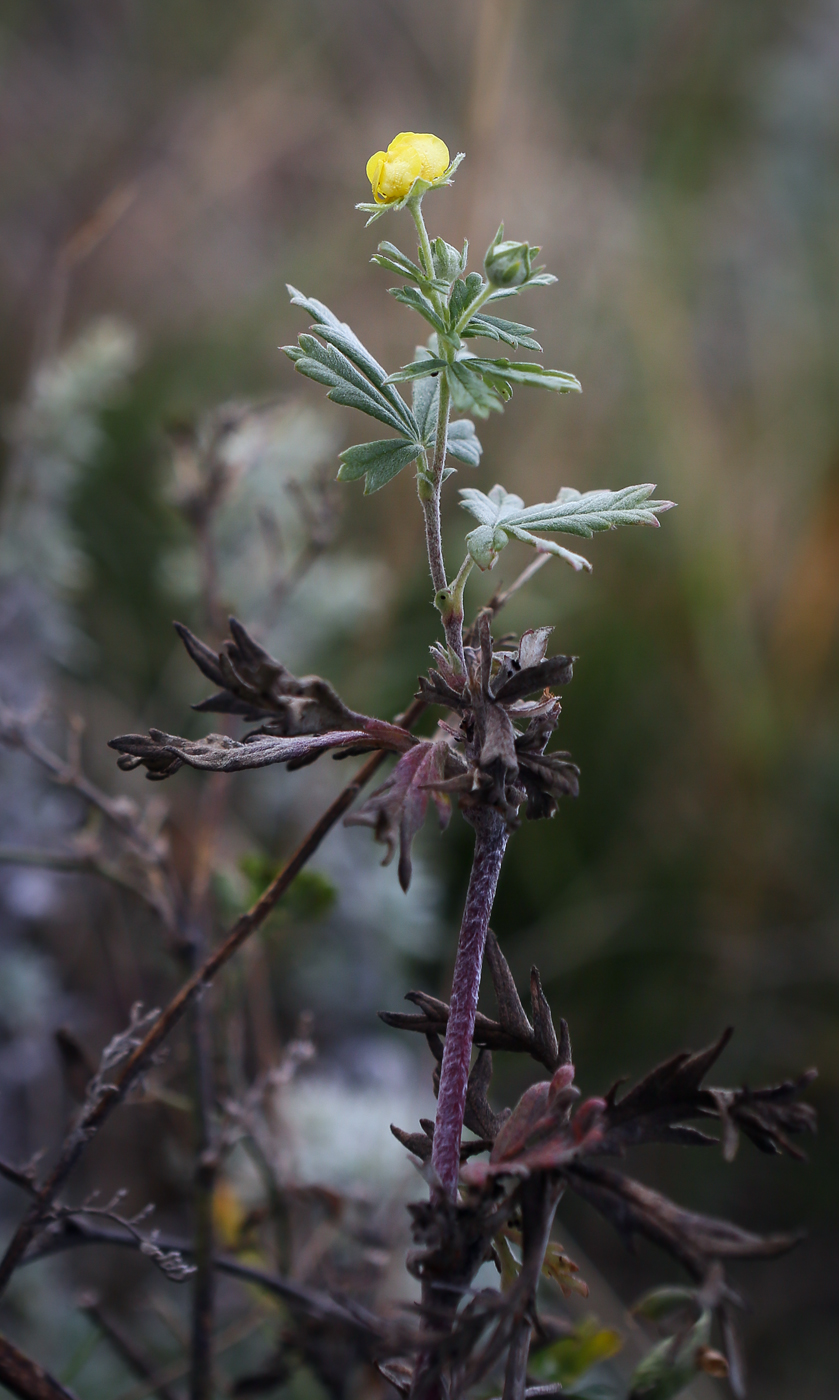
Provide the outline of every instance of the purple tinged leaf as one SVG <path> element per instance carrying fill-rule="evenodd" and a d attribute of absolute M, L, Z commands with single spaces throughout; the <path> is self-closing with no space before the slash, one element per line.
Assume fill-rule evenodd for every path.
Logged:
<path fill-rule="evenodd" d="M 436 806 L 441 828 L 447 826 L 451 811 L 449 798 L 435 789 L 444 781 L 448 746 L 445 741 L 421 741 L 405 752 L 388 778 L 367 800 L 358 811 L 344 818 L 345 825 L 364 825 L 373 827 L 376 839 L 388 847 L 383 863 L 387 866 L 393 858 L 398 841 L 400 853 L 398 871 L 400 884 L 407 893 L 412 873 L 411 848 L 414 837 L 424 822 L 430 796 Z"/>

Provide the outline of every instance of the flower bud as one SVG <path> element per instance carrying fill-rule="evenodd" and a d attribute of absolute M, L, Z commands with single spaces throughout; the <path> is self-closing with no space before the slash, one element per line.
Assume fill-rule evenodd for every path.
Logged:
<path fill-rule="evenodd" d="M 491 285 L 501 288 L 510 288 L 522 285 L 532 275 L 532 258 L 540 250 L 525 243 L 503 240 L 504 225 L 502 224 L 487 251 L 484 262 L 484 267 L 487 278 Z"/>
<path fill-rule="evenodd" d="M 465 269 L 465 255 L 449 244 L 439 236 L 432 243 L 432 255 L 435 276 L 447 282 L 453 282 Z"/>
<path fill-rule="evenodd" d="M 367 163 L 366 171 L 376 203 L 385 204 L 392 203 L 407 196 L 417 178 L 432 182 L 444 174 L 450 163 L 448 148 L 440 139 L 429 133 L 421 134 L 404 131 L 396 136 L 385 151 L 376 152 Z"/>

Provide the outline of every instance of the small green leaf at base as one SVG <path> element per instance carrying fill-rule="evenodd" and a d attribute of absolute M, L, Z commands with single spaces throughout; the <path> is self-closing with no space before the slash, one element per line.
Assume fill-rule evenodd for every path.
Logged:
<path fill-rule="evenodd" d="M 422 445 L 397 438 L 365 443 L 348 448 L 340 454 L 341 466 L 336 479 L 343 481 L 353 481 L 365 476 L 365 494 L 371 494 L 378 490 L 418 457 L 422 450 Z"/>

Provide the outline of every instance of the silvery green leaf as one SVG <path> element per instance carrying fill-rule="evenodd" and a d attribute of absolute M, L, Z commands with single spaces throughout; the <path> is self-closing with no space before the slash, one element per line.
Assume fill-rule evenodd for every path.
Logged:
<path fill-rule="evenodd" d="M 515 347 L 523 347 L 541 352 L 542 346 L 530 336 L 534 328 L 524 324 L 485 314 L 482 310 L 471 318 L 461 333 L 465 337 L 473 337 L 482 336 L 496 340 L 500 340 Z"/>
<path fill-rule="evenodd" d="M 483 288 L 483 280 L 479 273 L 473 272 L 464 279 L 459 279 L 453 283 L 449 300 L 450 323 L 454 327 L 469 306 L 476 298 Z"/>
<path fill-rule="evenodd" d="M 535 272 L 520 286 L 494 289 L 487 301 L 495 301 L 517 295 L 525 289 L 536 286 L 550 286 L 558 280 L 554 275 L 540 269 Z"/>
<path fill-rule="evenodd" d="M 412 287 L 392 288 L 388 291 L 396 300 L 414 309 L 429 322 L 436 331 L 445 334 L 447 327 L 435 309 L 431 301 L 418 288 Z"/>
<path fill-rule="evenodd" d="M 575 391 L 581 393 L 581 386 L 578 379 L 572 374 L 547 368 L 536 363 L 526 362 L 512 362 L 503 358 L 489 360 L 476 357 L 470 360 L 470 367 L 478 373 L 500 378 L 509 383 L 517 383 L 545 388 L 562 393 Z"/>
<path fill-rule="evenodd" d="M 322 326 L 316 327 L 316 333 L 324 340 L 346 356 L 371 382 L 380 391 L 391 407 L 400 417 L 411 434 L 415 434 L 416 428 L 412 413 L 397 391 L 388 384 L 386 372 L 354 334 L 346 324 Z"/>
<path fill-rule="evenodd" d="M 458 460 L 475 467 L 479 465 L 482 452 L 482 446 L 476 435 L 474 425 L 469 419 L 460 419 L 449 424 L 447 440 L 448 454 Z"/>
<path fill-rule="evenodd" d="M 490 567 L 511 536 L 544 551 L 557 554 L 577 569 L 591 567 L 585 559 L 533 534 L 533 530 L 568 533 L 588 537 L 598 532 L 629 524 L 658 525 L 657 514 L 672 507 L 673 502 L 650 500 L 654 486 L 646 484 L 615 491 L 603 490 L 580 493 L 571 488 L 563 488 L 554 501 L 526 508 L 520 497 L 497 484 L 488 495 L 475 488 L 461 490 L 461 503 L 480 523 L 480 528 L 467 536 L 467 547 L 480 568 Z"/>
<path fill-rule="evenodd" d="M 414 282 L 425 290 L 432 288 L 445 294 L 449 293 L 449 282 L 435 278 L 431 280 L 418 265 L 414 263 L 394 245 L 386 240 L 378 244 L 378 252 L 371 261 Z"/>
<path fill-rule="evenodd" d="M 405 429 L 405 422 L 393 409 L 382 393 L 354 368 L 350 361 L 332 346 L 324 346 L 313 336 L 304 334 L 299 337 L 299 347 L 303 354 L 290 356 L 294 361 L 296 370 L 308 377 L 329 387 L 329 397 L 335 402 L 354 407 L 403 433 Z"/>
<path fill-rule="evenodd" d="M 298 347 L 283 347 L 299 372 L 330 387 L 329 397 L 335 401 L 355 407 L 388 424 L 404 435 L 417 440 L 419 432 L 411 410 L 398 392 L 388 383 L 385 371 L 346 323 L 341 322 L 321 301 L 306 297 L 289 285 L 292 304 L 302 306 L 315 320 L 314 333 L 298 336 Z M 322 346 L 316 336 L 327 343 Z"/>
<path fill-rule="evenodd" d="M 337 316 L 324 304 L 315 298 L 308 298 L 291 284 L 285 284 L 290 297 L 291 304 L 302 307 L 316 323 L 338 327 L 342 324 Z"/>
<path fill-rule="evenodd" d="M 421 439 L 428 445 L 436 430 L 436 404 L 439 393 L 439 379 L 427 378 L 415 378 L 412 383 L 412 406 Z M 423 347 L 417 347 L 415 352 L 418 362 L 426 358 L 432 358 L 430 352 Z"/>
<path fill-rule="evenodd" d="M 503 381 L 492 383 L 488 376 L 483 376 L 474 372 L 471 365 L 460 359 L 447 366 L 446 370 L 453 406 L 460 412 L 472 413 L 481 418 L 488 418 L 490 411 L 502 412 L 502 404 L 498 395 L 508 399 L 510 393 Z"/>
<path fill-rule="evenodd" d="M 392 373 L 388 378 L 389 383 L 402 382 L 437 375 L 447 368 L 448 362 L 428 353 L 426 358 L 420 358 Z"/>
<path fill-rule="evenodd" d="M 338 473 L 338 481 L 353 481 L 365 475 L 365 494 L 370 494 L 382 487 L 405 467 L 411 464 L 423 450 L 420 444 L 401 438 L 375 441 L 348 448 L 340 454 L 341 466 Z"/>

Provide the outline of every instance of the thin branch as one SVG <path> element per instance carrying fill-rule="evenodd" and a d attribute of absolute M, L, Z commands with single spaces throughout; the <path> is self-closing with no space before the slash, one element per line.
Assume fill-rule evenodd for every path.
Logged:
<path fill-rule="evenodd" d="M 379 750 L 371 756 L 310 831 L 262 895 L 248 911 L 238 919 L 228 935 L 181 987 L 125 1061 L 111 1083 L 103 1086 L 100 1094 L 86 1105 L 79 1121 L 64 1143 L 54 1166 L 41 1186 L 0 1262 L 0 1294 L 4 1290 L 34 1236 L 48 1216 L 55 1197 L 79 1159 L 87 1144 L 96 1134 L 149 1063 L 155 1053 L 198 996 L 256 929 L 260 927 L 297 876 L 384 761 L 386 753 Z M 426 706 L 415 700 L 401 718 L 405 728 L 415 723 Z"/>
<path fill-rule="evenodd" d="M 16 865 L 49 869 L 65 872 L 98 873 L 116 881 L 116 877 L 101 869 L 94 858 L 70 853 L 41 850 L 35 848 L 13 847 L 0 847 L 0 865 Z"/>
<path fill-rule="evenodd" d="M 153 1385 L 153 1393 L 158 1395 L 161 1400 L 175 1400 L 174 1393 L 164 1381 L 156 1378 L 152 1367 L 135 1345 L 131 1335 L 105 1313 L 95 1298 L 87 1298 L 81 1302 L 81 1308 L 110 1344 L 117 1354 L 141 1381 L 150 1381 Z"/>
<path fill-rule="evenodd" d="M 329 1294 L 292 1281 L 281 1276 L 241 1262 L 232 1256 L 215 1253 L 212 1260 L 214 1269 L 249 1284 L 257 1285 L 283 1301 L 293 1310 L 320 1321 L 332 1322 L 351 1329 L 366 1340 L 371 1348 L 383 1341 L 384 1335 L 381 1320 L 361 1305 L 334 1298 Z M 129 1233 L 113 1231 L 90 1223 L 86 1217 L 73 1215 L 65 1218 L 61 1232 L 49 1233 L 41 1244 L 23 1259 L 23 1266 L 75 1247 L 103 1244 L 135 1250 L 140 1248 L 138 1240 Z M 193 1241 L 160 1235 L 155 1241 L 162 1250 L 188 1255 L 195 1253 Z"/>
<path fill-rule="evenodd" d="M 5 1338 L 0 1337 L 0 1384 L 21 1400 L 76 1400 L 75 1396 L 39 1365 L 24 1354 Z"/>
<path fill-rule="evenodd" d="M 163 864 L 161 852 L 140 828 L 134 814 L 134 804 L 110 796 L 88 779 L 79 766 L 76 754 L 69 760 L 63 759 L 47 747 L 33 734 L 29 722 L 0 703 L 0 740 L 10 747 L 22 750 L 49 772 L 56 783 L 75 791 L 107 818 L 125 838 L 131 842 L 147 861 L 156 866 Z"/>

